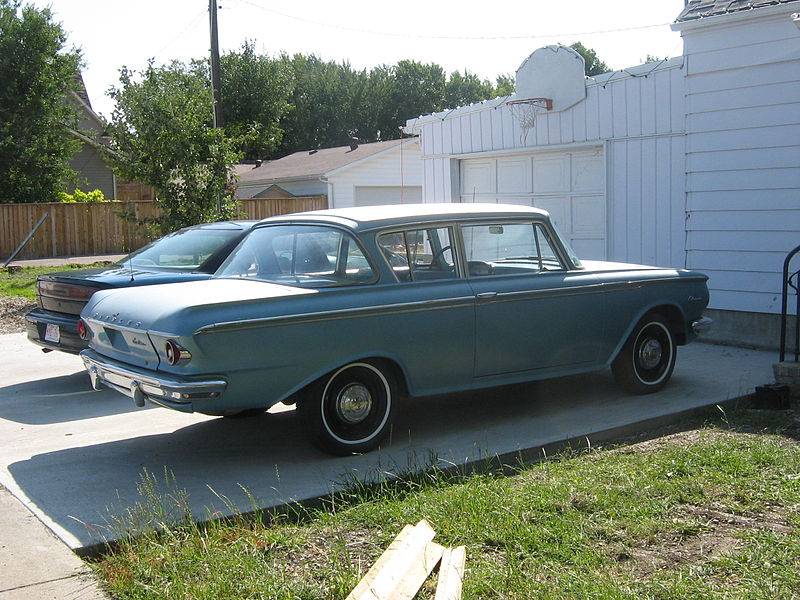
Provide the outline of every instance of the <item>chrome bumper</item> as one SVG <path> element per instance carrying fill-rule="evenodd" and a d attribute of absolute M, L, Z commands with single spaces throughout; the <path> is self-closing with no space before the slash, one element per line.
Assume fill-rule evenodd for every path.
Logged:
<path fill-rule="evenodd" d="M 148 401 L 161 406 L 185 412 L 193 412 L 193 401 L 219 398 L 228 384 L 222 379 L 201 380 L 179 379 L 151 371 L 138 369 L 101 356 L 91 349 L 83 350 L 80 354 L 95 390 L 101 390 L 104 385 L 133 399 L 135 405 L 141 407 Z"/>
<path fill-rule="evenodd" d="M 707 317 L 702 317 L 694 321 L 693 321 L 691 325 L 693 333 L 696 335 L 701 335 L 709 330 L 713 323 L 713 320 Z"/>

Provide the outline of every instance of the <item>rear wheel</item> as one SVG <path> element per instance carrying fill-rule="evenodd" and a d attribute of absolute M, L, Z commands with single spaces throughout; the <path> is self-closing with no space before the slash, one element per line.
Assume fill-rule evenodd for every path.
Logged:
<path fill-rule="evenodd" d="M 645 394 L 658 391 L 667 383 L 671 376 L 676 362 L 676 346 L 673 334 L 667 322 L 660 314 L 650 313 L 639 322 L 612 365 L 612 372 L 617 383 L 630 393 Z"/>
<path fill-rule="evenodd" d="M 297 406 L 298 413 L 304 421 L 313 442 L 324 451 L 337 455 L 367 452 L 377 447 L 385 437 L 390 427 L 396 396 L 396 386 L 391 375 L 376 364 L 367 361 L 350 363 L 331 373 L 311 386 Z"/>

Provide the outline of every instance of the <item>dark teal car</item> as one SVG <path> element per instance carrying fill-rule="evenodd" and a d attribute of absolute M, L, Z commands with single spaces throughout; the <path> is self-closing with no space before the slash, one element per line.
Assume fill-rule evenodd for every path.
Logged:
<path fill-rule="evenodd" d="M 224 416 L 264 410 L 278 402 L 295 403 L 311 437 L 321 448 L 336 454 L 367 451 L 378 446 L 388 432 L 399 397 L 426 396 L 611 368 L 619 383 L 631 393 L 654 393 L 667 383 L 675 365 L 677 346 L 689 343 L 710 321 L 701 315 L 708 302 L 707 276 L 693 271 L 606 262 L 581 262 L 554 228 L 546 212 L 528 207 L 472 204 L 423 204 L 331 210 L 273 217 L 257 224 L 210 280 L 95 293 L 82 313 L 82 330 L 91 347 L 81 353 L 96 390 L 106 385 L 131 397 L 139 407 L 149 402 L 180 411 Z"/>
<path fill-rule="evenodd" d="M 197 280 L 210 278 L 243 236 L 258 221 L 229 221 L 187 227 L 152 242 L 114 264 L 104 267 L 68 270 L 38 276 L 36 289 L 38 306 L 26 315 L 27 336 L 30 341 L 42 347 L 45 352 L 56 350 L 76 354 L 87 347 L 86 342 L 80 338 L 77 329 L 80 312 L 94 293 L 99 290 Z"/>

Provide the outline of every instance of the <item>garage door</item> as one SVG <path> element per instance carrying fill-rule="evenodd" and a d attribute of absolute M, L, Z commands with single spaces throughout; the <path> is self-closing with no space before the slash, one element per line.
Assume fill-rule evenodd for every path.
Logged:
<path fill-rule="evenodd" d="M 355 206 L 362 206 L 417 203 L 422 202 L 422 190 L 421 186 L 405 186 L 401 188 L 400 186 L 356 186 L 355 191 L 354 202 Z"/>
<path fill-rule="evenodd" d="M 540 153 L 479 159 L 465 159 L 461 161 L 461 202 L 490 202 L 520 204 L 541 208 L 548 211 L 560 229 L 570 241 L 578 256 L 589 259 L 605 259 L 607 230 L 605 187 L 605 171 L 602 147 L 587 150 L 551 153 Z"/>

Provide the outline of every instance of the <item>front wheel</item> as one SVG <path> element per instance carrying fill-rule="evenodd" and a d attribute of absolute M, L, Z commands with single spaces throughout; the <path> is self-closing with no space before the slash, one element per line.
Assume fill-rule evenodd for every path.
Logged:
<path fill-rule="evenodd" d="M 354 362 L 340 368 L 312 385 L 297 406 L 298 413 L 303 420 L 314 443 L 324 451 L 337 455 L 346 455 L 365 452 L 376 448 L 385 437 L 390 427 L 396 396 L 396 388 L 391 375 L 371 362 Z"/>
<path fill-rule="evenodd" d="M 661 389 L 670 379 L 676 360 L 676 346 L 673 333 L 665 319 L 659 314 L 652 313 L 645 316 L 637 325 L 612 364 L 612 372 L 617 383 L 630 393 L 639 394 L 653 393 Z"/>

